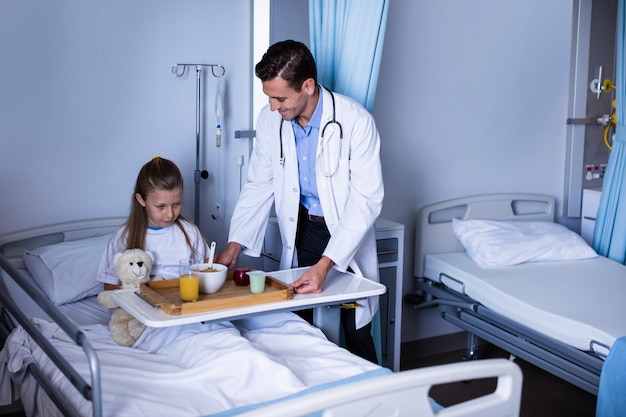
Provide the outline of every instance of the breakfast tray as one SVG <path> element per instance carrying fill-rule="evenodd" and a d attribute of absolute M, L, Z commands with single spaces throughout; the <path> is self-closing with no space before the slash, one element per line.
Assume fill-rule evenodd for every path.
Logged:
<path fill-rule="evenodd" d="M 251 294 L 249 286 L 237 286 L 232 279 L 232 273 L 229 273 L 226 281 L 220 290 L 211 294 L 200 294 L 198 300 L 191 302 L 183 302 L 180 298 L 179 279 L 153 281 L 141 284 L 139 295 L 146 301 L 154 306 L 159 308 L 169 315 L 178 315 L 203 312 L 279 301 L 292 299 L 294 294 L 293 288 L 270 276 L 266 277 L 265 289 L 263 293 Z"/>

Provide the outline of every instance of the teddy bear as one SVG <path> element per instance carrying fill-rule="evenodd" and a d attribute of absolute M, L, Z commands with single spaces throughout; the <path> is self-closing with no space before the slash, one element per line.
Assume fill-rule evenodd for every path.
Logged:
<path fill-rule="evenodd" d="M 129 249 L 125 251 L 114 255 L 114 261 L 116 272 L 121 282 L 121 288 L 125 290 L 137 290 L 141 283 L 150 281 L 150 274 L 154 260 L 154 256 L 151 252 L 138 249 Z M 114 309 L 109 323 L 109 327 L 113 338 L 118 345 L 132 347 L 145 329 L 145 326 L 130 314 L 117 305 L 111 296 L 112 291 L 106 290 L 98 294 L 98 300 L 101 306 L 108 309 Z"/>

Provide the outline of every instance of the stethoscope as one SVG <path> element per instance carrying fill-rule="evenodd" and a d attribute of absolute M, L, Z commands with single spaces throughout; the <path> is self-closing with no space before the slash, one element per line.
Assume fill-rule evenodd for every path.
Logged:
<path fill-rule="evenodd" d="M 341 123 L 336 120 L 336 111 L 334 93 L 325 87 L 322 88 L 326 89 L 330 93 L 332 104 L 332 119 L 327 122 L 323 127 L 321 133 L 322 142 L 321 140 L 322 151 L 321 149 L 322 158 L 325 153 L 325 145 L 323 140 L 324 138 L 325 132 L 329 125 L 336 125 L 339 130 L 339 139 L 340 143 L 339 150 L 339 158 L 336 165 L 334 170 L 329 173 L 321 171 L 325 177 L 330 177 L 334 176 L 337 172 L 339 167 L 339 162 L 341 158 L 342 154 L 342 146 L 343 132 Z M 282 168 L 284 166 L 284 160 L 283 139 L 282 130 L 284 119 L 281 118 L 279 129 L 280 149 L 280 157 L 279 162 Z M 324 165 L 322 162 L 322 168 Z"/>

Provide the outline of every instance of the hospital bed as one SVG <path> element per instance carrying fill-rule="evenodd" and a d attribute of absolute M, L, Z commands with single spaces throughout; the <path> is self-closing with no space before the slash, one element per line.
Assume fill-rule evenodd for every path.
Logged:
<path fill-rule="evenodd" d="M 443 318 L 469 333 L 466 359 L 476 358 L 477 340 L 483 339 L 597 396 L 599 378 L 604 361 L 617 337 L 626 335 L 626 304 L 622 301 L 626 290 L 626 267 L 596 254 L 578 235 L 553 222 L 555 202 L 551 197 L 522 194 L 497 194 L 454 199 L 425 206 L 418 211 L 416 226 L 415 267 L 417 309 L 438 308 Z"/>
<path fill-rule="evenodd" d="M 114 344 L 107 326 L 111 313 L 101 308 L 96 299 L 101 286 L 94 283 L 95 270 L 110 234 L 124 219 L 110 218 L 51 225 L 0 236 L 0 304 L 3 319 L 2 334 L 4 345 L 0 353 L 0 406 L 20 399 L 28 416 L 160 416 L 183 415 L 250 416 L 351 415 L 385 416 L 389 415 L 460 416 L 518 416 L 521 395 L 521 372 L 515 364 L 499 359 L 439 366 L 396 373 L 359 358 L 329 341 L 321 331 L 290 312 L 261 314 L 232 321 L 192 323 L 164 328 L 147 328 L 132 349 Z M 493 392 L 443 409 L 428 396 L 431 386 L 457 381 L 480 378 L 497 378 L 497 387 Z"/>

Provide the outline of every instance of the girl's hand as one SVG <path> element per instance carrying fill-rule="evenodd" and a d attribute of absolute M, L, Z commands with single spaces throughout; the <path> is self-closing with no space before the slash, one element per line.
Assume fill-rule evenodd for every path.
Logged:
<path fill-rule="evenodd" d="M 104 283 L 104 289 L 105 291 L 121 289 L 121 284 L 114 285 L 112 284 Z"/>

